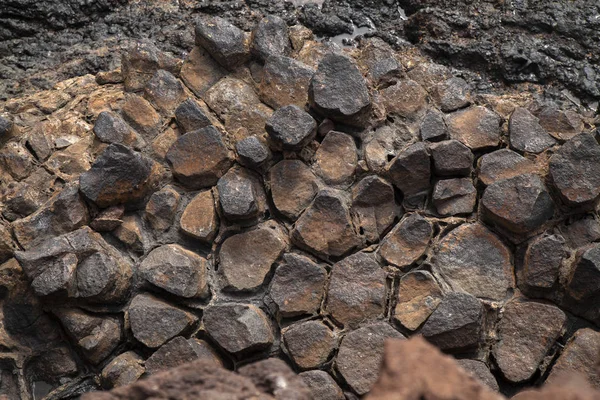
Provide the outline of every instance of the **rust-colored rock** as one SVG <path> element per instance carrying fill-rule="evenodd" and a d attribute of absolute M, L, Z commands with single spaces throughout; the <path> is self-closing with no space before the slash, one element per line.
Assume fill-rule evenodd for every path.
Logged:
<path fill-rule="evenodd" d="M 409 266 L 419 259 L 426 252 L 433 234 L 433 224 L 417 213 L 405 216 L 400 222 L 382 241 L 379 251 L 379 255 L 387 262 L 393 265 L 401 268 L 405 268 Z"/>
<path fill-rule="evenodd" d="M 428 271 L 414 271 L 405 275 L 400 279 L 396 306 L 394 312 L 394 319 L 409 330 L 413 331 L 423 324 L 440 303 L 442 299 L 442 292 L 440 287 L 433 276 Z"/>
<path fill-rule="evenodd" d="M 307 166 L 301 160 L 282 160 L 270 169 L 269 173 L 269 177 L 272 199 L 275 206 L 282 215 L 290 219 L 295 220 L 313 200 L 318 190 L 317 178 Z M 290 193 L 294 193 L 294 196 L 289 196 Z"/>
<path fill-rule="evenodd" d="M 202 241 L 206 243 L 211 243 L 217 234 L 219 223 L 217 213 L 215 208 L 213 195 L 211 191 L 207 190 L 199 193 L 193 197 L 184 210 L 180 220 L 180 228 L 185 234 Z"/>
<path fill-rule="evenodd" d="M 461 142 L 473 150 L 479 150 L 491 147 L 498 146 L 500 139 L 500 126 L 501 122 L 500 117 L 493 112 L 482 106 L 472 106 L 464 110 L 457 111 L 447 116 L 446 121 L 451 138 Z"/>

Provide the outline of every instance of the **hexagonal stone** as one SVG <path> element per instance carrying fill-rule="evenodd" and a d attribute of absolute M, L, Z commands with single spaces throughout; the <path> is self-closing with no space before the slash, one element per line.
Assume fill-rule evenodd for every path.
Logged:
<path fill-rule="evenodd" d="M 420 134 L 422 140 L 433 141 L 446 139 L 448 134 L 447 128 L 442 114 L 438 112 L 433 111 L 429 111 L 425 116 L 422 121 L 420 127 Z"/>
<path fill-rule="evenodd" d="M 376 175 L 372 175 L 364 178 L 353 187 L 352 192 L 352 210 L 356 225 L 362 233 L 369 243 L 373 243 L 379 241 L 380 237 L 388 230 L 397 219 L 400 213 L 400 208 L 395 202 L 394 190 L 391 184 Z"/>
<path fill-rule="evenodd" d="M 351 218 L 344 194 L 338 191 L 327 189 L 319 192 L 311 205 L 297 221 L 291 235 L 292 239 L 297 245 L 306 249 L 315 255 L 323 257 L 332 256 L 336 257 L 341 256 L 360 245 L 361 241 L 353 227 Z"/>
<path fill-rule="evenodd" d="M 177 139 L 167 152 L 166 159 L 172 169 L 174 177 L 184 185 L 191 189 L 198 189 L 215 185 L 220 177 L 229 169 L 233 162 L 232 156 L 224 144 L 220 133 L 213 125 L 196 131 L 190 132 L 183 135 Z"/>
<path fill-rule="evenodd" d="M 379 255 L 388 263 L 401 268 L 408 267 L 420 258 L 427 250 L 433 234 L 433 225 L 419 214 L 411 214 L 404 217 L 400 222 L 384 239 L 381 244 L 379 251 Z"/>
<path fill-rule="evenodd" d="M 600 224 L 593 215 L 585 215 L 581 218 L 564 225 L 559 228 L 567 244 L 572 248 L 578 248 L 600 240 Z"/>
<path fill-rule="evenodd" d="M 550 374 L 547 378 L 548 382 L 554 382 L 562 373 L 576 371 L 585 376 L 588 380 L 596 389 L 600 389 L 600 377 L 597 373 L 596 362 L 597 356 L 600 352 L 600 332 L 594 330 L 589 328 L 584 328 L 576 331 L 564 348 L 561 354 L 554 365 Z"/>
<path fill-rule="evenodd" d="M 447 179 L 438 181 L 434 187 L 432 199 L 432 203 L 440 215 L 445 216 L 449 216 L 473 213 L 477 197 L 477 192 L 470 178 L 457 178 L 455 179 Z"/>
<path fill-rule="evenodd" d="M 259 89 L 259 95 L 261 100 L 273 108 L 277 108 L 292 104 L 302 108 L 308 103 L 308 90 L 314 70 L 297 60 L 279 55 L 273 55 L 266 61 L 263 72 L 263 77 Z"/>
<path fill-rule="evenodd" d="M 426 103 L 427 93 L 420 84 L 410 79 L 401 79 L 396 84 L 380 90 L 382 101 L 388 114 L 399 115 L 403 117 L 412 119 L 417 117 L 422 110 L 426 107 Z"/>
<path fill-rule="evenodd" d="M 123 386 L 134 382 L 140 378 L 144 374 L 145 370 L 143 364 L 144 360 L 133 351 L 127 351 L 112 359 L 111 362 L 106 365 L 102 371 L 100 377 L 101 384 L 104 389 L 109 389 L 116 387 Z"/>
<path fill-rule="evenodd" d="M 181 216 L 180 221 L 180 228 L 185 234 L 202 241 L 206 243 L 212 243 L 218 231 L 219 226 L 219 222 L 215 206 L 212 191 L 208 190 L 199 193 L 189 202 Z"/>
<path fill-rule="evenodd" d="M 150 252 L 140 265 L 140 272 L 144 279 L 155 286 L 165 290 L 170 293 L 186 298 L 196 297 L 201 298 L 206 297 L 209 293 L 207 282 L 206 260 L 202 257 L 175 244 L 168 244 L 156 248 Z"/>
<path fill-rule="evenodd" d="M 317 124 L 313 117 L 296 105 L 287 105 L 276 110 L 266 122 L 265 128 L 275 149 L 280 150 L 299 150 L 311 141 L 316 136 Z"/>
<path fill-rule="evenodd" d="M 553 216 L 555 208 L 551 197 L 539 176 L 532 174 L 525 174 L 493 183 L 486 188 L 481 200 L 482 214 L 485 220 L 515 233 L 520 234 L 537 230 Z"/>
<path fill-rule="evenodd" d="M 437 84 L 433 89 L 432 94 L 432 98 L 438 107 L 445 112 L 450 112 L 466 106 L 470 104 L 470 99 L 469 86 L 464 79 L 458 77 L 454 77 Z"/>
<path fill-rule="evenodd" d="M 223 18 L 210 16 L 204 16 L 198 20 L 195 29 L 195 39 L 196 45 L 201 46 L 207 50 L 215 60 L 228 69 L 235 69 L 249 59 L 250 55 L 249 36 L 244 32 Z"/>
<path fill-rule="evenodd" d="M 79 179 L 80 189 L 84 196 L 102 208 L 113 205 L 135 203 L 144 198 L 153 185 L 156 164 L 152 160 L 141 154 L 133 151 L 129 148 L 120 144 L 110 144 L 95 161 L 90 169 L 82 174 Z"/>
<path fill-rule="evenodd" d="M 517 283 L 520 290 L 530 297 L 547 296 L 555 289 L 558 282 L 559 273 L 563 260 L 567 255 L 564 240 L 561 236 L 555 235 L 549 236 L 539 236 L 530 241 L 523 250 L 517 267 Z"/>
<path fill-rule="evenodd" d="M 138 294 L 131 302 L 128 309 L 128 316 L 133 336 L 147 347 L 156 348 L 162 345 L 174 337 L 181 334 L 197 322 L 197 317 L 179 308 L 173 306 L 148 294 Z"/>
<path fill-rule="evenodd" d="M 515 177 L 515 176 L 528 173 L 534 173 L 536 169 L 535 165 L 532 161 L 509 149 L 502 149 L 483 155 L 479 160 L 479 172 L 478 176 L 480 181 L 486 185 L 490 185 L 494 182 Z"/>
<path fill-rule="evenodd" d="M 250 136 L 236 143 L 236 150 L 240 164 L 250 168 L 253 168 L 262 171 L 272 156 L 271 152 L 267 145 L 256 136 Z"/>
<path fill-rule="evenodd" d="M 490 370 L 484 362 L 478 360 L 464 359 L 459 359 L 455 361 L 467 372 L 494 391 L 499 391 L 499 387 L 495 377 L 490 371 Z"/>
<path fill-rule="evenodd" d="M 141 90 L 157 69 L 167 70 L 176 74 L 180 66 L 178 60 L 167 53 L 161 51 L 149 40 L 142 39 L 131 44 L 127 50 L 123 53 L 121 67 L 125 89 L 129 92 Z"/>
<path fill-rule="evenodd" d="M 480 345 L 484 309 L 482 304 L 477 298 L 466 293 L 454 292 L 446 295 L 437 308 L 428 319 L 420 332 L 427 340 L 441 349 L 447 351 L 461 351 L 474 348 Z"/>
<path fill-rule="evenodd" d="M 573 111 L 569 110 L 561 110 L 552 104 L 548 106 L 544 106 L 535 112 L 540 124 L 550 135 L 559 140 L 568 140 L 581 133 L 584 127 L 583 121 L 580 115 Z"/>
<path fill-rule="evenodd" d="M 308 321 L 292 325 L 282 331 L 283 341 L 290 357 L 294 363 L 299 369 L 304 370 L 318 367 L 326 363 L 337 344 L 337 340 L 332 330 L 323 323 L 319 321 Z"/>
<path fill-rule="evenodd" d="M 319 311 L 323 297 L 327 275 L 325 268 L 313 262 L 307 257 L 291 253 L 283 255 L 283 264 L 277 268 L 273 277 L 269 293 L 271 298 L 277 306 L 279 314 L 283 317 L 292 317 L 304 314 L 314 314 Z"/>
<path fill-rule="evenodd" d="M 448 115 L 446 121 L 451 138 L 461 142 L 473 150 L 481 150 L 489 147 L 493 147 L 499 145 L 501 132 L 500 129 L 501 120 L 498 115 L 484 107 L 480 106 L 472 106 L 464 110 L 457 111 Z"/>
<path fill-rule="evenodd" d="M 413 271 L 401 277 L 399 284 L 397 302 L 394 313 L 394 319 L 408 329 L 414 331 L 426 321 L 442 300 L 442 292 L 440 287 L 432 275 L 426 271 Z"/>
<path fill-rule="evenodd" d="M 441 176 L 450 176 L 454 175 L 465 176 L 469 175 L 472 169 L 474 157 L 470 149 L 457 140 L 448 140 L 437 143 L 433 143 L 429 147 L 432 156 L 435 174 Z"/>
<path fill-rule="evenodd" d="M 299 160 L 282 160 L 269 170 L 269 179 L 272 199 L 277 211 L 287 218 L 294 220 L 309 206 L 318 191 L 318 187 L 317 178 L 306 164 Z M 293 196 L 289 195 L 293 192 Z"/>
<path fill-rule="evenodd" d="M 205 341 L 193 338 L 186 339 L 180 335 L 162 346 L 147 359 L 145 365 L 147 374 L 154 374 L 158 372 L 176 367 L 192 361 L 200 359 L 214 363 L 215 367 L 222 366 L 222 362 L 213 348 Z"/>
<path fill-rule="evenodd" d="M 589 306 L 592 304 L 597 304 L 600 300 L 600 244 L 593 244 L 578 251 L 574 262 L 569 271 L 565 285 L 566 293 L 562 306 L 573 313 L 588 319 L 596 323 L 600 323 L 600 308 Z"/>
<path fill-rule="evenodd" d="M 497 300 L 504 299 L 509 288 L 514 286 L 510 251 L 499 238 L 482 225 L 478 223 L 460 225 L 443 238 L 437 247 L 434 263 L 434 267 L 441 273 L 456 290 L 462 290 L 479 297 Z"/>
<path fill-rule="evenodd" d="M 182 66 L 180 76 L 182 80 L 191 91 L 198 97 L 204 99 L 206 92 L 222 78 L 226 75 L 226 70 L 218 63 L 211 56 L 204 48 L 198 46 L 194 46 Z"/>
<path fill-rule="evenodd" d="M 346 398 L 342 390 L 331 376 L 327 372 L 319 370 L 313 370 L 300 373 L 299 375 L 308 386 L 309 387 L 314 398 L 322 400 L 345 400 Z"/>
<path fill-rule="evenodd" d="M 549 174 L 553 184 L 558 191 L 560 197 L 567 205 L 575 207 L 585 205 L 595 201 L 600 194 L 600 146 L 592 135 L 587 133 L 583 133 L 574 137 L 568 141 L 550 158 L 549 165 Z"/>
<path fill-rule="evenodd" d="M 142 97 L 134 94 L 126 94 L 126 100 L 122 107 L 122 113 L 124 120 L 138 132 L 141 133 L 144 138 L 148 140 L 153 138 L 158 134 L 163 122 L 161 117 L 150 103 Z"/>
<path fill-rule="evenodd" d="M 367 122 L 371 109 L 371 101 L 367 85 L 356 64 L 348 57 L 340 54 L 328 53 L 322 58 L 309 86 L 309 103 L 318 113 L 335 121 L 350 125 L 362 126 Z"/>
<path fill-rule="evenodd" d="M 345 326 L 354 327 L 364 320 L 378 317 L 384 313 L 386 299 L 386 274 L 377 262 L 372 254 L 356 253 L 334 264 L 332 268 L 328 291 L 326 310 L 334 319 Z"/>
<path fill-rule="evenodd" d="M 252 33 L 252 43 L 251 50 L 252 54 L 262 61 L 266 61 L 269 57 L 274 56 L 288 55 L 291 50 L 291 45 L 286 22 L 280 17 L 274 15 L 270 15 L 261 19 Z"/>
<path fill-rule="evenodd" d="M 346 184 L 351 182 L 358 162 L 357 149 L 353 138 L 347 134 L 335 131 L 330 131 L 325 137 L 319 147 L 315 155 L 315 169 L 318 175 L 329 185 Z"/>
<path fill-rule="evenodd" d="M 531 378 L 548 352 L 565 328 L 566 316 L 560 309 L 552 305 L 534 302 L 517 300 L 509 302 L 505 307 L 503 315 L 500 321 L 498 330 L 499 340 L 493 348 L 494 357 L 505 378 L 512 382 L 521 382 Z"/>
<path fill-rule="evenodd" d="M 255 219 L 264 213 L 265 204 L 265 195 L 259 177 L 249 170 L 244 168 L 236 168 L 234 167 L 219 179 L 217 186 L 219 197 L 219 201 L 224 217 L 232 221 L 250 221 Z"/>
<path fill-rule="evenodd" d="M 426 196 L 430 188 L 431 168 L 430 158 L 426 146 L 422 141 L 409 146 L 402 151 L 390 162 L 386 168 L 392 182 L 397 188 L 401 190 L 406 200 L 407 199 Z"/>
<path fill-rule="evenodd" d="M 110 111 L 103 111 L 98 116 L 94 125 L 93 130 L 96 137 L 101 141 L 105 143 L 118 143 L 127 146 L 131 146 L 138 149 L 142 148 L 145 144 L 144 140 L 118 115 Z"/>
<path fill-rule="evenodd" d="M 272 220 L 259 225 L 257 229 L 235 235 L 228 238 L 223 242 L 219 254 L 219 271 L 222 275 L 225 282 L 225 288 L 234 291 L 242 291 L 253 290 L 262 285 L 266 277 L 270 272 L 273 265 L 287 247 L 287 237 L 282 229 Z"/>
<path fill-rule="evenodd" d="M 404 336 L 394 329 L 388 323 L 382 322 L 378 322 L 373 324 L 362 327 L 347 334 L 342 340 L 335 363 L 337 369 L 343 378 L 354 391 L 360 395 L 367 394 L 377 380 L 384 353 L 384 341 L 387 339 L 404 339 Z"/>
<path fill-rule="evenodd" d="M 239 355 L 251 352 L 261 351 L 270 347 L 274 340 L 271 324 L 266 314 L 256 306 L 250 304 L 228 303 L 212 305 L 205 309 L 203 317 L 203 322 L 206 330 L 210 337 L 224 349 L 234 355 Z"/>
<path fill-rule="evenodd" d="M 174 76 L 170 72 L 163 70 L 157 70 L 152 77 L 147 83 L 144 89 L 144 97 L 159 110 L 166 114 L 171 114 L 182 101 L 185 95 L 182 83 Z"/>
<path fill-rule="evenodd" d="M 196 101 L 191 98 L 189 98 L 183 102 L 176 108 L 175 113 L 176 121 L 182 132 L 185 133 L 208 127 L 212 124 L 207 114 L 208 112 L 201 107 Z"/>
<path fill-rule="evenodd" d="M 181 196 L 174 188 L 169 185 L 164 187 L 159 191 L 152 194 L 147 204 L 146 205 L 144 217 L 156 231 L 161 231 L 167 230 L 172 226 L 173 222 Z"/>
<path fill-rule="evenodd" d="M 526 109 L 521 107 L 516 107 L 509 120 L 509 125 L 510 143 L 513 148 L 520 151 L 532 153 L 539 153 L 556 144 L 556 140 L 551 137 L 539 123 L 539 120 Z"/>

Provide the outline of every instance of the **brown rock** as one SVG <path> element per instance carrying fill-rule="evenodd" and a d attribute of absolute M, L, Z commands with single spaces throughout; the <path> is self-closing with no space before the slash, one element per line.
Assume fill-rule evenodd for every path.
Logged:
<path fill-rule="evenodd" d="M 184 99 L 185 94 L 181 83 L 177 78 L 167 71 L 163 70 L 158 70 L 147 83 L 144 89 L 144 97 L 152 103 L 158 110 L 167 115 L 172 114 L 175 109 Z"/>
<path fill-rule="evenodd" d="M 301 108 L 295 105 L 287 105 L 277 109 L 266 122 L 265 128 L 269 136 L 269 141 L 272 148 L 279 151 L 286 150 L 299 151 L 311 141 L 315 137 L 317 129 L 317 123 L 312 116 Z"/>
<path fill-rule="evenodd" d="M 486 400 L 502 400 L 503 396 L 494 393 L 466 372 L 461 369 L 451 357 L 443 355 L 435 348 L 418 336 L 407 341 L 395 340 L 386 342 L 385 347 L 385 354 L 383 361 L 382 372 L 366 400 L 386 400 L 405 399 L 409 400 L 424 399 Z"/>
<path fill-rule="evenodd" d="M 165 158 L 169 149 L 175 142 L 179 138 L 179 133 L 174 128 L 168 127 L 164 132 L 156 136 L 151 145 L 153 153 L 157 158 L 163 159 Z"/>
<path fill-rule="evenodd" d="M 565 399 L 582 400 L 596 400 L 600 398 L 600 391 L 594 389 L 586 379 L 581 375 L 570 371 L 560 375 L 554 380 L 540 389 L 524 390 L 511 398 L 515 400 L 561 400 Z"/>
<path fill-rule="evenodd" d="M 449 140 L 431 144 L 429 148 L 432 156 L 435 174 L 439 176 L 451 176 L 456 175 L 465 176 L 469 176 L 472 169 L 474 156 L 468 147 L 455 140 Z"/>
<path fill-rule="evenodd" d="M 204 48 L 195 46 L 189 54 L 181 69 L 181 78 L 187 87 L 197 96 L 203 99 L 206 92 L 224 76 L 226 72 L 209 54 Z"/>
<path fill-rule="evenodd" d="M 168 151 L 166 158 L 172 169 L 174 177 L 186 186 L 192 189 L 198 189 L 215 185 L 220 177 L 223 176 L 232 164 L 233 160 L 232 156 L 224 144 L 220 133 L 213 125 L 199 130 L 188 133 L 178 138 Z"/>
<path fill-rule="evenodd" d="M 429 245 L 433 234 L 433 225 L 419 214 L 411 214 L 404 217 L 400 222 L 383 240 L 379 250 L 379 254 L 386 262 L 398 267 L 403 268 L 408 267 L 422 257 Z"/>
<path fill-rule="evenodd" d="M 181 196 L 172 186 L 164 186 L 161 190 L 156 192 L 151 195 L 149 200 L 146 205 L 144 217 L 156 231 L 166 231 L 172 226 L 175 215 Z"/>
<path fill-rule="evenodd" d="M 313 398 L 323 400 L 345 400 L 346 398 L 342 390 L 331 376 L 327 372 L 319 370 L 313 370 L 300 373 L 299 375 L 303 380 L 306 385 L 310 388 Z"/>
<path fill-rule="evenodd" d="M 269 179 L 272 199 L 277 211 L 287 218 L 295 220 L 310 203 L 317 193 L 318 189 L 317 179 L 310 169 L 301 160 L 282 160 L 270 169 L 269 174 Z M 289 195 L 293 192 L 293 196 Z"/>
<path fill-rule="evenodd" d="M 445 216 L 451 216 L 463 214 L 470 214 L 474 211 L 477 198 L 477 192 L 470 178 L 457 178 L 455 179 L 447 179 L 438 181 L 434 187 L 432 199 L 432 203 L 440 215 Z"/>
<path fill-rule="evenodd" d="M 326 307 L 327 312 L 338 322 L 348 327 L 354 327 L 364 320 L 381 316 L 385 310 L 386 286 L 386 274 L 371 254 L 361 253 L 355 253 L 334 264 L 331 274 Z"/>
<path fill-rule="evenodd" d="M 507 149 L 502 149 L 483 155 L 479 160 L 479 172 L 478 176 L 480 181 L 486 185 L 490 185 L 497 181 L 512 178 L 518 175 L 531 173 L 535 172 L 536 168 L 534 163 L 511 150 Z"/>
<path fill-rule="evenodd" d="M 124 81 L 124 86 L 127 91 L 138 91 L 142 89 L 158 69 L 166 70 L 172 73 L 177 73 L 180 67 L 179 61 L 167 53 L 162 52 L 152 43 L 146 40 L 142 40 L 133 43 L 123 54 L 121 61 L 122 74 Z"/>
<path fill-rule="evenodd" d="M 399 153 L 395 158 L 391 160 L 386 169 L 390 177 L 393 184 L 402 191 L 405 201 L 410 201 L 415 198 L 421 198 L 427 195 L 430 188 L 431 166 L 430 158 L 426 146 L 422 141 L 409 146 Z"/>
<path fill-rule="evenodd" d="M 557 143 L 544 129 L 539 123 L 537 118 L 524 108 L 517 107 L 511 116 L 509 122 L 510 142 L 512 147 L 519 151 L 534 153 L 539 153 L 556 144 Z"/>
<path fill-rule="evenodd" d="M 270 56 L 265 64 L 263 77 L 259 89 L 259 95 L 261 100 L 274 109 L 288 105 L 293 104 L 303 109 L 308 101 L 308 89 L 314 70 L 299 61 L 280 55 Z"/>
<path fill-rule="evenodd" d="M 243 367 L 239 369 L 240 375 L 249 377 L 256 386 L 260 390 L 273 395 L 276 400 L 310 400 L 311 398 L 308 388 L 300 377 L 296 376 L 289 366 L 283 360 L 275 358 L 269 358 Z"/>
<path fill-rule="evenodd" d="M 353 187 L 352 192 L 352 211 L 355 224 L 366 238 L 369 243 L 377 242 L 388 230 L 397 219 L 400 213 L 400 207 L 395 203 L 394 190 L 392 185 L 383 179 L 375 175 L 371 175 L 364 178 Z"/>
<path fill-rule="evenodd" d="M 145 370 L 143 363 L 143 359 L 133 351 L 129 351 L 119 355 L 106 365 L 102 371 L 100 378 L 103 389 L 110 389 L 116 387 L 127 385 L 136 381 L 144 374 Z"/>
<path fill-rule="evenodd" d="M 394 85 L 388 87 L 380 91 L 386 111 L 390 114 L 397 114 L 406 118 L 416 118 L 419 114 L 426 106 L 426 102 L 427 92 L 415 81 L 408 79 L 404 79 L 399 81 Z"/>
<path fill-rule="evenodd" d="M 144 253 L 149 244 L 145 234 L 141 219 L 135 215 L 128 215 L 123 217 L 123 221 L 111 234 L 120 241 L 127 247 L 137 253 Z"/>
<path fill-rule="evenodd" d="M 446 120 L 451 138 L 461 142 L 473 150 L 479 150 L 498 145 L 500 140 L 500 127 L 501 121 L 500 117 L 493 112 L 482 106 L 472 106 L 464 110 L 457 111 L 448 115 Z"/>
<path fill-rule="evenodd" d="M 105 209 L 100 212 L 96 218 L 90 223 L 90 227 L 99 232 L 109 232 L 113 230 L 123 223 L 122 219 L 124 214 L 124 208 L 123 204 L 118 206 L 113 206 Z"/>
<path fill-rule="evenodd" d="M 292 239 L 297 245 L 306 249 L 318 256 L 325 257 L 332 256 L 336 257 L 341 256 L 360 245 L 361 242 L 354 229 L 345 198 L 342 193 L 331 189 L 319 191 L 312 204 L 298 220 L 292 233 Z"/>
<path fill-rule="evenodd" d="M 543 107 L 535 113 L 539 119 L 539 123 L 550 135 L 559 140 L 568 140 L 579 134 L 583 131 L 584 124 L 580 116 L 575 112 L 568 110 L 564 111 L 552 106 Z"/>
<path fill-rule="evenodd" d="M 488 367 L 484 362 L 478 360 L 464 359 L 460 359 L 456 360 L 456 363 L 472 376 L 478 379 L 482 383 L 495 392 L 499 392 L 499 387 L 496 379 Z"/>
<path fill-rule="evenodd" d="M 470 98 L 469 87 L 467 83 L 463 78 L 453 77 L 443 82 L 439 83 L 433 88 L 432 97 L 437 106 L 444 112 L 451 112 L 469 105 L 470 103 Z"/>
<path fill-rule="evenodd" d="M 600 244 L 595 243 L 579 250 L 573 263 L 567 273 L 565 285 L 565 296 L 563 299 L 562 306 L 573 313 L 583 317 L 596 323 L 600 323 L 600 308 L 589 305 L 596 304 L 600 301 Z"/>
<path fill-rule="evenodd" d="M 219 253 L 219 270 L 225 281 L 226 289 L 234 291 L 243 291 L 254 290 L 261 286 L 271 270 L 273 265 L 287 247 L 287 237 L 282 229 L 271 220 L 260 225 L 256 229 L 229 237 L 224 241 Z"/>
<path fill-rule="evenodd" d="M 160 116 L 148 101 L 137 95 L 131 94 L 126 96 L 126 100 L 122 108 L 123 117 L 127 123 L 143 135 L 145 139 L 152 139 L 158 134 L 162 124 L 162 120 Z"/>
<path fill-rule="evenodd" d="M 568 255 L 564 246 L 564 238 L 557 235 L 550 236 L 539 236 L 530 241 L 523 250 L 522 258 L 517 266 L 517 283 L 522 292 L 531 297 L 543 297 L 551 295 L 557 284 L 560 270 L 563 260 Z"/>
<path fill-rule="evenodd" d="M 12 176 L 15 180 L 21 180 L 27 177 L 34 170 L 34 157 L 27 151 L 25 147 L 16 142 L 10 142 L 0 147 L 0 166 Z"/>
<path fill-rule="evenodd" d="M 337 131 L 330 131 L 324 138 L 315 155 L 315 168 L 318 175 L 322 177 L 325 182 L 330 185 L 348 184 L 352 181 L 358 160 L 356 144 L 351 136 Z"/>
<path fill-rule="evenodd" d="M 595 389 L 600 390 L 600 377 L 597 372 L 595 364 L 598 359 L 598 354 L 600 354 L 600 332 L 594 330 L 589 328 L 584 328 L 576 331 L 564 348 L 561 354 L 554 365 L 548 378 L 548 382 L 553 383 L 559 379 L 560 375 L 568 371 L 576 371 L 586 378 L 592 385 Z"/>
<path fill-rule="evenodd" d="M 335 363 L 336 368 L 344 379 L 353 390 L 360 395 L 364 395 L 369 392 L 377 380 L 380 366 L 384 356 L 384 341 L 387 339 L 404 339 L 404 336 L 398 332 L 385 322 L 378 322 L 363 327 L 348 333 L 342 340 Z"/>
<path fill-rule="evenodd" d="M 308 321 L 292 325 L 282 331 L 282 335 L 287 351 L 295 365 L 302 370 L 317 368 L 327 362 L 337 343 L 335 336 L 331 329 L 323 323 L 319 321 Z"/>
<path fill-rule="evenodd" d="M 400 279 L 398 293 L 397 302 L 394 313 L 394 319 L 407 329 L 414 331 L 426 321 L 442 300 L 442 292 L 440 287 L 432 275 L 426 271 L 414 271 L 405 275 Z"/>
<path fill-rule="evenodd" d="M 437 248 L 434 264 L 435 268 L 444 276 L 453 287 L 455 291 L 462 290 L 479 297 L 500 300 L 504 299 L 508 290 L 514 286 L 514 281 L 511 260 L 511 254 L 508 248 L 503 244 L 499 238 L 478 222 L 471 224 L 464 224 L 453 230 L 441 240 Z"/>
<path fill-rule="evenodd" d="M 222 215 L 230 221 L 252 222 L 264 214 L 266 207 L 266 197 L 260 177 L 252 171 L 245 168 L 233 167 L 217 181 L 217 186 Z"/>
<path fill-rule="evenodd" d="M 321 266 L 313 262 L 307 257 L 291 253 L 283 255 L 283 264 L 277 268 L 273 277 L 269 293 L 271 298 L 277 306 L 279 314 L 283 317 L 292 317 L 304 314 L 315 314 L 319 311 L 324 294 L 324 290 L 327 276 L 326 270 Z"/>
<path fill-rule="evenodd" d="M 98 116 L 94 125 L 93 131 L 96 137 L 101 141 L 107 143 L 119 143 L 127 146 L 131 146 L 138 150 L 145 146 L 144 140 L 118 115 L 110 111 L 103 111 Z"/>
<path fill-rule="evenodd" d="M 161 371 L 171 369 L 190 362 L 200 359 L 213 363 L 217 366 L 222 366 L 222 362 L 216 353 L 207 342 L 195 338 L 187 339 L 179 335 L 162 346 L 147 359 L 145 365 L 147 374 L 155 374 Z"/>
<path fill-rule="evenodd" d="M 211 191 L 207 190 L 199 193 L 193 197 L 184 210 L 180 220 L 180 228 L 186 234 L 192 237 L 200 240 L 206 243 L 212 243 L 218 231 L 219 225 L 219 220 L 215 208 L 213 195 Z"/>

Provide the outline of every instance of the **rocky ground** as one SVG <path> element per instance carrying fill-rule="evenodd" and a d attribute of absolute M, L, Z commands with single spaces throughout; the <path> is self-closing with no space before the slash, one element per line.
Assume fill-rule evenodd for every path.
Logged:
<path fill-rule="evenodd" d="M 507 396 L 557 377 L 561 372 L 575 368 L 595 387 L 600 387 L 595 365 L 600 348 L 600 228 L 596 209 L 600 193 L 600 155 L 594 110 L 575 99 L 558 101 L 553 87 L 530 84 L 495 88 L 474 77 L 432 61 L 427 49 L 393 45 L 378 37 L 361 40 L 356 47 L 341 48 L 334 43 L 315 41 L 311 29 L 274 16 L 245 20 L 244 31 L 225 19 L 203 16 L 188 39 L 189 53 L 166 53 L 149 40 L 130 43 L 119 68 L 62 81 L 50 89 L 5 100 L 0 125 L 0 286 L 2 322 L 0 329 L 0 393 L 15 398 L 69 399 L 94 389 L 118 387 L 196 359 L 242 372 L 259 359 L 282 359 L 297 372 L 318 399 L 353 399 L 368 394 L 377 380 L 386 339 L 422 335 L 492 389 Z"/>

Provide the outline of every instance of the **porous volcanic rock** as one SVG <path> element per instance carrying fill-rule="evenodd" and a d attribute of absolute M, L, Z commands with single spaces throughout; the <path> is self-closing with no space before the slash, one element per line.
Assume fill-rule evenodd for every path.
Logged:
<path fill-rule="evenodd" d="M 313 139 L 316 134 L 317 124 L 310 114 L 309 114 L 296 105 L 289 105 L 280 108 L 275 111 L 267 121 L 265 127 L 276 149 L 296 150 L 300 149 Z"/>

